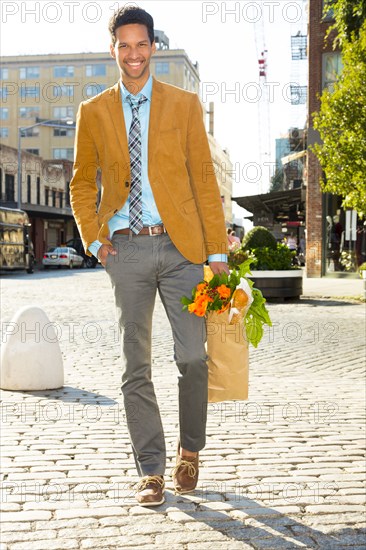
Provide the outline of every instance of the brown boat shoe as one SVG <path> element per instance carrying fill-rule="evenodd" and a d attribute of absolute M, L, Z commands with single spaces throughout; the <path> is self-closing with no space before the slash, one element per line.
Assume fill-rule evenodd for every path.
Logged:
<path fill-rule="evenodd" d="M 173 468 L 172 473 L 175 492 L 181 494 L 188 493 L 194 491 L 197 485 L 199 469 L 199 453 L 194 457 L 184 456 L 180 456 L 180 443 L 178 440 L 176 460 L 176 466 Z"/>
<path fill-rule="evenodd" d="M 164 496 L 165 484 L 163 476 L 159 475 L 148 475 L 141 478 L 136 487 L 135 497 L 137 501 L 140 506 L 157 506 L 162 504 L 165 500 Z"/>

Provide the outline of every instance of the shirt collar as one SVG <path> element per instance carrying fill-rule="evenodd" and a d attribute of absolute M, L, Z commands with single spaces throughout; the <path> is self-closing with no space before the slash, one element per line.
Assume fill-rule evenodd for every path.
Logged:
<path fill-rule="evenodd" d="M 131 95 L 131 97 L 135 99 L 139 99 L 142 95 L 146 97 L 149 101 L 151 101 L 152 93 L 152 86 L 153 84 L 152 75 L 150 75 L 147 81 L 141 91 L 135 96 L 131 94 L 130 93 L 127 89 L 122 82 L 122 79 L 120 79 L 120 85 L 122 101 L 126 103 L 127 101 L 127 97 Z"/>

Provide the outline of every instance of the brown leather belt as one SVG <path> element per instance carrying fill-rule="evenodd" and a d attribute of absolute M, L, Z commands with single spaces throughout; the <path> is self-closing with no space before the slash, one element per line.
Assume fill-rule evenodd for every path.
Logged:
<path fill-rule="evenodd" d="M 141 231 L 137 234 L 132 233 L 130 229 L 128 228 L 118 230 L 114 231 L 113 235 L 114 234 L 124 234 L 128 235 L 131 233 L 136 236 L 143 235 L 148 235 L 153 236 L 160 235 L 166 233 L 167 233 L 165 226 L 161 224 L 162 225 L 144 226 Z"/>

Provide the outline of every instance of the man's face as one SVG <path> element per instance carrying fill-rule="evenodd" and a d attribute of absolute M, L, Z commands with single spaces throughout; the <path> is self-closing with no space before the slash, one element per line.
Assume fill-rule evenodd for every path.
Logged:
<path fill-rule="evenodd" d="M 116 44 L 110 46 L 111 55 L 115 58 L 121 73 L 122 79 L 124 83 L 135 83 L 140 88 L 147 80 L 150 74 L 149 68 L 151 56 L 155 53 L 156 49 L 155 43 L 151 44 L 148 35 L 147 26 L 139 24 L 128 24 L 117 28 L 115 33 L 116 37 Z"/>

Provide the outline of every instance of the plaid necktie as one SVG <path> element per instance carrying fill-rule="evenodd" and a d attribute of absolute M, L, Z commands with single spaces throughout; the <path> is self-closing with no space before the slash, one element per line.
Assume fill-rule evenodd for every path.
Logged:
<path fill-rule="evenodd" d="M 132 109 L 132 121 L 129 132 L 129 149 L 131 173 L 131 186 L 129 198 L 129 226 L 132 231 L 137 234 L 140 232 L 143 226 L 142 219 L 142 194 L 141 161 L 141 128 L 139 116 L 139 107 L 148 100 L 143 95 L 136 103 L 129 94 L 126 98 Z"/>

